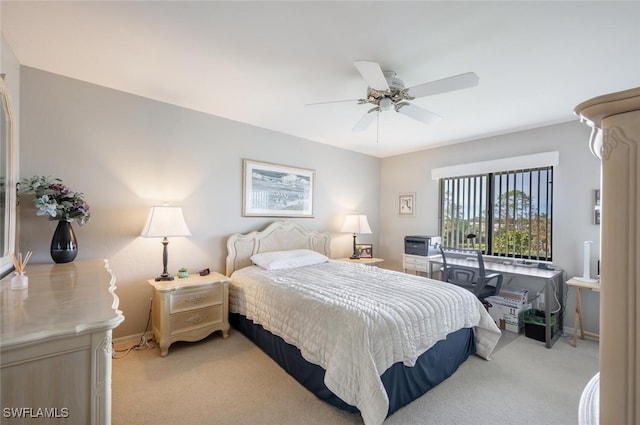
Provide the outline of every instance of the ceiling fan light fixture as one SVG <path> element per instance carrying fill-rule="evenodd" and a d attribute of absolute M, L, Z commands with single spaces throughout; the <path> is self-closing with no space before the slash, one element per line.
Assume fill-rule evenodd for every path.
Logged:
<path fill-rule="evenodd" d="M 390 109 L 393 105 L 393 101 L 388 97 L 383 97 L 379 102 L 379 107 L 381 111 L 386 111 Z"/>

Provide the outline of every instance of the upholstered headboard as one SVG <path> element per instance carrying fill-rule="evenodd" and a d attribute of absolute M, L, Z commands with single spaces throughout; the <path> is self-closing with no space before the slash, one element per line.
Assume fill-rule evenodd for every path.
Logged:
<path fill-rule="evenodd" d="M 330 257 L 330 233 L 307 230 L 297 223 L 286 221 L 278 221 L 271 224 L 261 231 L 256 231 L 246 234 L 232 234 L 227 241 L 226 275 L 230 276 L 233 271 L 251 265 L 250 257 L 255 254 L 263 252 L 297 249 L 310 249 Z"/>

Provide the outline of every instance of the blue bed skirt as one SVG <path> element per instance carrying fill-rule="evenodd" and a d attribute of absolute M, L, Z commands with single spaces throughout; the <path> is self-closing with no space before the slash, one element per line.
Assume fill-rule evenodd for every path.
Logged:
<path fill-rule="evenodd" d="M 389 415 L 422 395 L 452 375 L 468 357 L 476 352 L 474 332 L 472 328 L 464 328 L 448 335 L 445 340 L 440 341 L 419 357 L 414 367 L 408 367 L 401 363 L 396 363 L 383 373 L 381 378 L 389 398 Z M 324 384 L 325 369 L 305 360 L 298 349 L 281 338 L 272 334 L 240 314 L 229 314 L 231 325 L 240 331 L 272 358 L 286 371 L 300 383 L 322 400 L 338 408 L 354 413 L 359 412 L 356 407 L 348 404 L 330 391 Z"/>

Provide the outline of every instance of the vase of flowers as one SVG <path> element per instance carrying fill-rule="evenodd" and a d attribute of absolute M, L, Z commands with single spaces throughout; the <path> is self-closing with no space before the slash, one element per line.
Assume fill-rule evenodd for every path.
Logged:
<path fill-rule="evenodd" d="M 50 251 L 52 259 L 57 263 L 66 263 L 71 262 L 76 258 L 78 251 L 77 240 L 71 224 L 75 220 L 80 225 L 89 222 L 91 217 L 88 205 L 84 199 L 84 193 L 75 192 L 62 183 L 61 179 L 35 175 L 29 179 L 24 179 L 21 186 L 21 192 L 35 195 L 34 202 L 38 216 L 47 216 L 51 220 L 59 221 L 52 239 Z"/>

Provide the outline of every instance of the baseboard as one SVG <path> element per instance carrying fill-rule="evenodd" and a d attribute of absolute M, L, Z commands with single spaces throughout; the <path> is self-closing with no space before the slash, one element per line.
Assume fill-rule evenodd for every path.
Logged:
<path fill-rule="evenodd" d="M 137 344 L 141 338 L 141 334 L 134 334 L 132 335 L 126 336 L 113 339 L 112 341 L 114 345 L 130 345 Z M 147 341 L 151 341 L 153 336 L 151 331 L 144 333 L 144 335 Z"/>
<path fill-rule="evenodd" d="M 584 338 L 596 341 L 599 341 L 599 334 L 594 333 L 586 331 L 584 331 Z M 573 328 L 565 326 L 564 325 L 563 330 L 564 335 L 573 338 L 574 332 L 574 328 Z M 580 332 L 577 337 L 580 338 Z"/>

